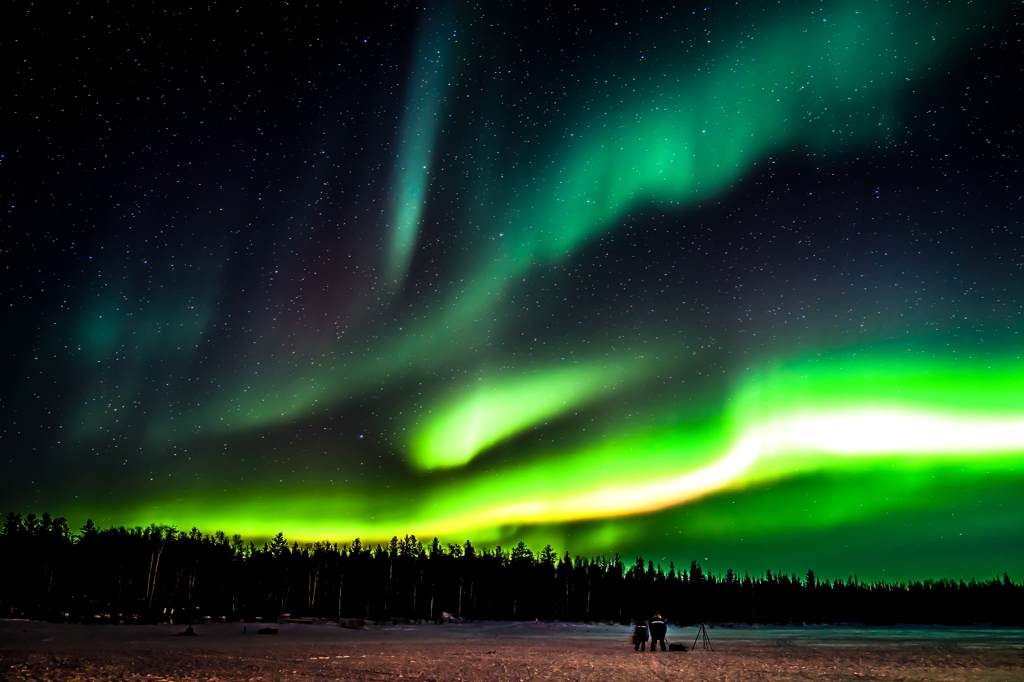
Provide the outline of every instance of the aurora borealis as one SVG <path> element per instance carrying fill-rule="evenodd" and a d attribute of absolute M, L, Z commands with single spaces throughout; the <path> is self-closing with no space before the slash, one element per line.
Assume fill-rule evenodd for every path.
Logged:
<path fill-rule="evenodd" d="M 1021 3 L 859 2 L 592 5 L 554 8 L 515 3 L 170 8 L 39 11 L 19 3 L 4 171 L 4 383 L 0 499 L 10 511 L 66 515 L 72 524 L 169 525 L 305 540 L 378 541 L 406 533 L 485 544 L 526 542 L 583 555 L 637 553 L 681 566 L 698 557 L 707 570 L 779 570 L 866 578 L 987 577 L 1024 568 L 1024 228 L 1021 218 Z"/>

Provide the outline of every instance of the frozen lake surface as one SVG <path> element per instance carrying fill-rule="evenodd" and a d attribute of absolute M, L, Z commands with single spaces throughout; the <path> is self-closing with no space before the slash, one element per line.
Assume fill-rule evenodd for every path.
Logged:
<path fill-rule="evenodd" d="M 380 625 L 351 630 L 329 622 L 277 625 L 278 635 L 257 635 L 254 623 L 195 625 L 196 637 L 180 637 L 183 625 L 65 625 L 9 620 L 0 622 L 0 678 L 46 680 L 101 679 L 136 680 L 269 680 L 292 679 L 370 680 L 592 680 L 786 680 L 791 679 L 1024 680 L 1024 630 L 1004 628 L 813 626 L 799 627 L 743 626 L 706 628 L 714 651 L 673 652 L 635 653 L 629 642 L 630 626 L 598 624 L 521 622 L 490 622 L 435 625 Z M 691 648 L 698 628 L 669 628 L 669 639 Z"/>

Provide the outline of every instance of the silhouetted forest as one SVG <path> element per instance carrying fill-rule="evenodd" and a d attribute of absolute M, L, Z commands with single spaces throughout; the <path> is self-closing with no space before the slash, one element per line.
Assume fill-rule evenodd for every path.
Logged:
<path fill-rule="evenodd" d="M 818 580 L 811 570 L 803 577 L 766 571 L 763 575 L 706 575 L 695 561 L 688 569 L 614 557 L 583 558 L 557 554 L 549 545 L 536 553 L 521 543 L 511 549 L 478 549 L 470 543 L 441 545 L 436 539 L 425 545 L 414 537 L 393 538 L 386 546 L 321 542 L 300 546 L 279 535 L 260 547 L 220 532 L 211 535 L 165 527 L 98 529 L 91 520 L 75 535 L 64 518 L 7 515 L 0 538 L 0 617 L 20 616 L 52 620 L 132 622 L 267 619 L 283 614 L 337 618 L 438 620 L 445 612 L 468 619 L 618 621 L 649 617 L 656 609 L 673 622 L 818 623 L 1022 624 L 1023 587 L 1004 576 L 982 582 L 945 580 L 904 583 L 862 582 L 853 575 L 844 580 Z"/>

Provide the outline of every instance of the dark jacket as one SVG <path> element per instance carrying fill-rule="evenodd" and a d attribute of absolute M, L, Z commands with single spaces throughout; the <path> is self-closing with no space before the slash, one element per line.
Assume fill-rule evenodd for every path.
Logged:
<path fill-rule="evenodd" d="M 648 633 L 648 627 L 646 623 L 641 621 L 637 623 L 634 631 L 633 638 L 634 643 L 646 642 L 649 638 Z"/>
<path fill-rule="evenodd" d="M 650 632 L 653 639 L 657 640 L 664 639 L 667 631 L 667 627 L 664 621 L 657 619 L 651 621 L 650 626 Z"/>

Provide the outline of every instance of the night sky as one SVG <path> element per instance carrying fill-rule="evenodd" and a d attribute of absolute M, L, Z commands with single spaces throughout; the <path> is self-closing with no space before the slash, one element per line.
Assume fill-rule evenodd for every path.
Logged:
<path fill-rule="evenodd" d="M 588 556 L 601 554 L 757 572 L 765 569 L 867 579 L 1024 577 L 1024 226 L 1022 219 L 1024 8 L 1020 2 L 783 2 L 566 4 L 440 1 L 426 7 L 405 3 L 151 5 L 11 3 L 6 14 L 2 142 L 0 512 L 64 515 L 73 526 L 163 524 L 263 538 L 375 542 L 406 534 L 491 546 L 518 542 Z"/>

